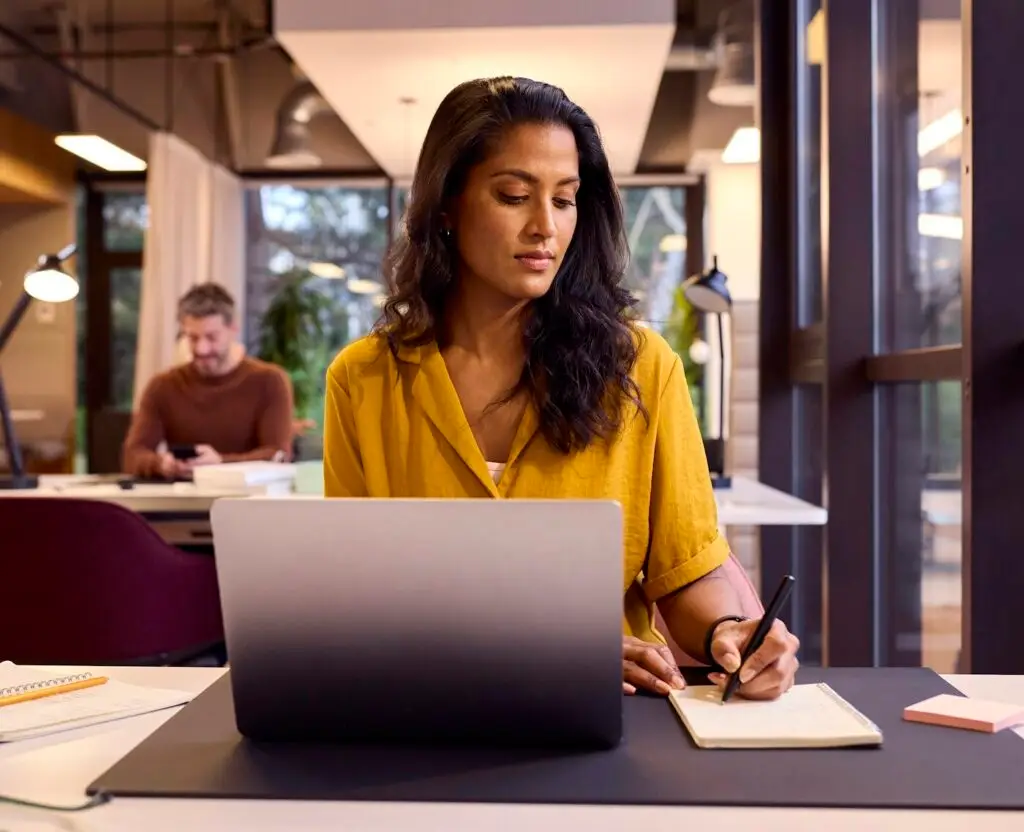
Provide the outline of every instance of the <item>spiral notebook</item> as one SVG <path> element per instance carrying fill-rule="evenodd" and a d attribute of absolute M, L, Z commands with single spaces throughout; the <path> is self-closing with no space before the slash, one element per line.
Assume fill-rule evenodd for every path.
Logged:
<path fill-rule="evenodd" d="M 111 679 L 104 684 L 8 705 L 0 706 L 0 743 L 36 737 L 174 707 L 187 703 L 194 694 L 176 690 L 158 689 L 127 684 Z M 43 690 L 89 679 L 93 673 L 47 673 L 2 661 L 0 665 L 0 697 Z"/>
<path fill-rule="evenodd" d="M 714 686 L 694 686 L 669 694 L 670 702 L 699 748 L 820 748 L 882 745 L 882 732 L 874 723 L 825 683 L 795 686 L 776 700 L 764 701 L 747 700 L 737 696 L 722 704 L 720 689 Z"/>

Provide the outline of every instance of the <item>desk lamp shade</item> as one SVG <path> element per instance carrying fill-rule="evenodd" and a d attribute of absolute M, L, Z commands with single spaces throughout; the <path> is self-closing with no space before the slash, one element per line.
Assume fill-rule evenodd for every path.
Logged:
<path fill-rule="evenodd" d="M 729 312 L 732 305 L 731 295 L 728 288 L 726 275 L 717 268 L 717 255 L 713 260 L 712 268 L 705 273 L 691 277 L 684 285 L 684 296 L 695 309 L 705 313 L 722 314 Z"/>
<path fill-rule="evenodd" d="M 36 268 L 28 272 L 24 279 L 24 289 L 26 293 L 36 300 L 53 303 L 59 303 L 73 300 L 79 293 L 79 282 L 62 268 L 62 260 L 59 255 L 51 254 L 41 257 Z"/>

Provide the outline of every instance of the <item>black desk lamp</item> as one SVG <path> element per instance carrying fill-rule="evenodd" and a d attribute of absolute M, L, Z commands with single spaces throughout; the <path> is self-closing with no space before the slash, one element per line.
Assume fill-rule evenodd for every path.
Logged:
<path fill-rule="evenodd" d="M 731 310 L 732 300 L 727 284 L 727 276 L 717 268 L 717 256 L 714 256 L 711 270 L 687 279 L 683 286 L 684 296 L 695 309 L 706 314 L 715 314 L 717 321 L 720 363 L 719 368 L 719 426 L 717 438 L 704 438 L 705 451 L 714 487 L 727 489 L 731 484 L 731 479 L 725 475 L 725 439 L 724 435 L 726 402 L 725 391 L 726 368 L 725 359 L 723 316 Z"/>
<path fill-rule="evenodd" d="M 72 244 L 56 254 L 51 254 L 40 257 L 36 267 L 27 273 L 24 280 L 22 293 L 5 321 L 0 326 L 0 355 L 22 319 L 33 299 L 53 303 L 68 302 L 77 296 L 79 289 L 77 280 L 62 268 L 63 263 L 76 253 L 76 244 Z M 7 477 L 0 476 L 0 489 L 17 489 L 36 488 L 39 478 L 25 474 L 21 450 L 16 437 L 11 411 L 1 376 L 0 377 L 0 421 L 11 474 Z"/>

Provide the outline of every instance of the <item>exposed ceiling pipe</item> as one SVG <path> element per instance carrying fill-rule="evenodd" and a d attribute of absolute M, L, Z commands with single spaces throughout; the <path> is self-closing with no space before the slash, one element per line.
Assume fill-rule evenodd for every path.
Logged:
<path fill-rule="evenodd" d="M 310 124 L 317 116 L 331 112 L 331 107 L 311 82 L 303 78 L 285 97 L 278 110 L 275 136 L 271 150 L 265 162 L 268 167 L 277 168 L 312 167 L 322 164 L 322 160 L 312 147 Z"/>
<path fill-rule="evenodd" d="M 227 52 L 216 59 L 216 69 L 221 102 L 223 106 L 225 130 L 227 135 L 228 153 L 228 167 L 234 169 L 238 167 L 241 151 L 241 108 L 235 62 L 230 52 L 232 46 L 231 17 L 229 5 L 221 1 L 218 10 L 218 45 Z"/>
<path fill-rule="evenodd" d="M 665 67 L 666 71 L 686 72 L 712 70 L 717 68 L 720 62 L 720 55 L 712 44 L 700 44 L 696 32 L 686 33 L 685 39 L 676 41 L 672 46 Z"/>
<path fill-rule="evenodd" d="M 111 93 L 105 88 L 84 75 L 68 66 L 59 58 L 54 57 L 17 31 L 0 23 L 0 36 L 5 37 L 22 49 L 57 69 L 67 77 L 149 130 L 159 131 L 163 128 L 154 120 L 136 108 Z"/>
<path fill-rule="evenodd" d="M 756 104 L 757 92 L 754 61 L 754 10 L 752 0 L 738 0 L 720 13 L 718 28 L 715 39 L 715 47 L 721 58 L 708 94 L 709 99 L 716 105 L 746 107 Z"/>
<path fill-rule="evenodd" d="M 72 51 L 78 47 L 82 38 L 88 39 L 88 32 L 83 33 L 83 20 L 73 21 L 69 10 L 65 4 L 54 9 L 59 37 L 61 51 Z M 83 124 L 87 123 L 88 96 L 84 95 L 80 85 L 68 83 L 73 115 L 73 130 L 79 130 Z M 66 57 L 63 61 L 65 66 L 75 71 L 82 71 L 81 62 Z"/>

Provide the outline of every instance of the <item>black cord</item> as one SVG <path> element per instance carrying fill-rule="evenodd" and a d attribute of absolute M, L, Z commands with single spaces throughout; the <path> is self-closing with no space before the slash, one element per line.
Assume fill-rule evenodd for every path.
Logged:
<path fill-rule="evenodd" d="M 76 812 L 91 809 L 110 802 L 113 796 L 107 792 L 99 791 L 82 804 L 69 806 L 62 806 L 38 802 L 0 795 L 0 804 L 7 804 L 31 808 L 62 812 Z"/>

